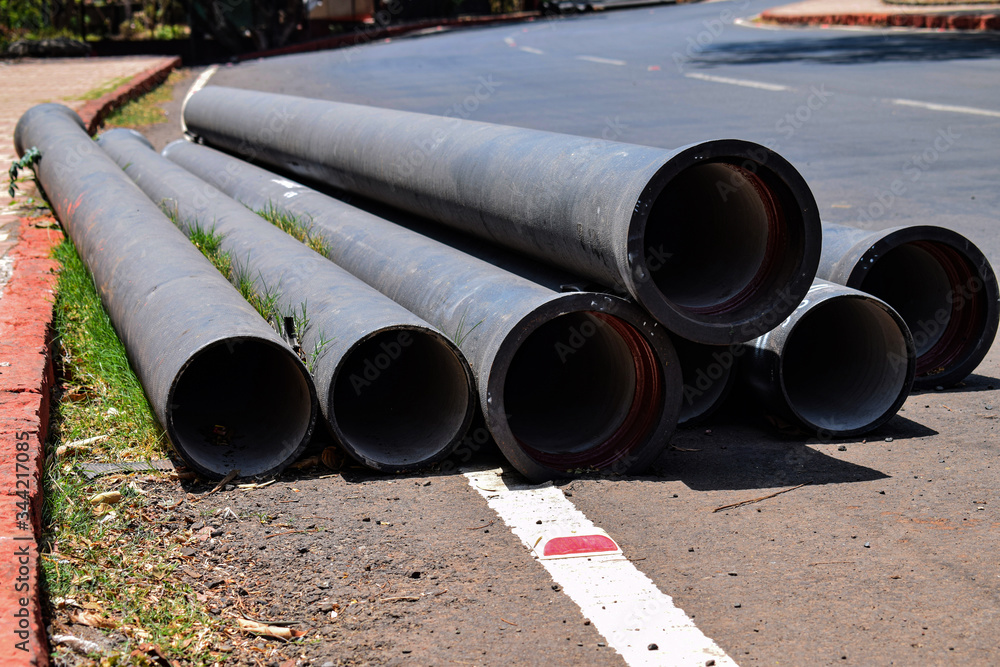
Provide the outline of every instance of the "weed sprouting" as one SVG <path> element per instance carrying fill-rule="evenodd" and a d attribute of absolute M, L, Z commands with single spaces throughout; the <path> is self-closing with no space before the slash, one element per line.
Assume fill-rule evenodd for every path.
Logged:
<path fill-rule="evenodd" d="M 15 198 L 18 187 L 17 187 L 19 172 L 26 169 L 31 168 L 38 162 L 41 157 L 41 153 L 37 147 L 30 147 L 19 160 L 13 162 L 9 168 L 8 173 L 9 179 L 8 190 L 8 194 L 11 199 Z"/>
<path fill-rule="evenodd" d="M 253 209 L 255 213 L 316 252 L 324 256 L 328 256 L 331 249 L 328 242 L 320 234 L 316 233 L 312 220 L 304 221 L 301 217 L 281 209 L 270 202 L 261 209 Z"/>

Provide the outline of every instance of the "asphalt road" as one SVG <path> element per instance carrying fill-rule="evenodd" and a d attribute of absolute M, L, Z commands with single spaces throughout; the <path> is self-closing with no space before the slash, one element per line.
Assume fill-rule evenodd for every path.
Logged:
<path fill-rule="evenodd" d="M 1000 203 L 1000 41 L 992 36 L 876 30 L 776 30 L 733 23 L 770 5 L 740 0 L 631 10 L 392 40 L 337 51 L 277 58 L 220 69 L 210 83 L 398 108 L 668 147 L 726 136 L 754 140 L 776 149 L 798 168 L 812 187 L 825 221 L 877 228 L 912 222 L 945 225 L 968 235 L 998 264 L 1000 239 L 995 226 Z M 698 628 L 739 664 L 854 665 L 1000 664 L 1000 568 L 996 558 L 1000 521 L 996 419 L 999 409 L 1000 347 L 995 346 L 977 374 L 955 390 L 911 396 L 900 415 L 866 439 L 832 443 L 780 436 L 753 419 L 725 415 L 707 428 L 679 432 L 649 478 L 585 479 L 559 484 L 573 505 L 618 541 L 630 563 L 691 617 Z M 555 620 L 568 618 L 563 597 L 556 618 L 543 567 L 498 524 L 490 535 L 466 530 L 470 518 L 493 516 L 488 493 L 471 493 L 467 477 L 450 474 L 412 497 L 403 512 L 419 513 L 421 521 L 395 522 L 394 540 L 446 569 L 450 550 L 488 551 L 490 579 L 462 594 L 465 614 L 442 621 L 401 609 L 386 617 L 373 646 L 390 662 L 504 664 L 607 664 L 620 660 L 596 643 L 606 640 L 571 614 L 572 639 L 562 637 Z M 630 664 L 706 664 L 680 642 L 633 654 Z M 331 507 L 356 497 L 356 481 L 326 479 L 317 491 Z M 641 648 L 658 618 L 633 614 L 626 622 Z M 716 507 L 800 485 L 806 486 L 751 505 L 713 513 Z M 372 497 L 392 496 L 393 481 L 374 477 L 364 481 Z M 530 637 L 510 632 L 511 622 L 535 625 Z M 487 584 L 504 580 L 506 597 L 498 601 Z M 436 523 L 442 526 L 438 542 L 421 531 Z"/>

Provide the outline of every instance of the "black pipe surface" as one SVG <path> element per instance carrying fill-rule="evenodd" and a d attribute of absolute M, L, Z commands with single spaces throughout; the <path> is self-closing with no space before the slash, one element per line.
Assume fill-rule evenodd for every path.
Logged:
<path fill-rule="evenodd" d="M 954 385 L 972 373 L 989 351 L 995 339 L 1000 319 L 1000 292 L 995 274 L 987 258 L 968 238 L 947 228 L 928 225 L 914 225 L 874 231 L 829 224 L 823 224 L 823 248 L 818 277 L 874 295 L 891 305 L 904 318 L 912 333 L 917 351 L 916 388 Z"/>
<path fill-rule="evenodd" d="M 93 276 L 102 301 L 157 416 L 174 448 L 187 464 L 204 476 L 218 478 L 238 469 L 242 477 L 277 473 L 303 451 L 315 422 L 316 393 L 305 366 L 279 336 L 87 134 L 78 115 L 60 104 L 41 104 L 23 114 L 15 130 L 15 145 L 19 155 L 34 146 L 42 153 L 35 171 L 61 222 Z"/>
<path fill-rule="evenodd" d="M 678 423 L 679 426 L 693 426 L 705 421 L 721 407 L 731 393 L 737 377 L 736 366 L 744 350 L 743 346 L 739 344 L 728 346 L 707 345 L 693 342 L 677 336 L 672 336 L 672 341 L 677 353 L 681 368 L 683 383 L 683 395 Z"/>
<path fill-rule="evenodd" d="M 259 294 L 269 296 L 280 313 L 298 323 L 297 334 L 305 354 L 309 356 L 322 410 L 337 440 L 352 457 L 371 468 L 391 473 L 422 469 L 451 455 L 468 429 L 475 412 L 473 378 L 467 363 L 455 344 L 424 321 L 189 172 L 157 153 L 143 136 L 131 130 L 113 130 L 98 137 L 98 143 L 153 201 L 176 213 L 177 222 L 188 232 L 200 228 L 221 236 L 220 249 L 228 254 L 238 274 L 251 281 Z"/>
<path fill-rule="evenodd" d="M 640 471 L 664 449 L 677 421 L 681 384 L 679 366 L 667 333 L 636 306 L 616 296 L 589 292 L 559 293 L 417 233 L 210 148 L 178 140 L 164 150 L 166 156 L 251 208 L 270 206 L 311 221 L 314 230 L 329 243 L 331 260 L 453 337 L 467 357 L 476 376 L 481 406 L 490 432 L 509 461 L 526 476 L 537 481 L 588 470 Z"/>
<path fill-rule="evenodd" d="M 400 111 L 209 86 L 190 97 L 183 113 L 188 130 L 204 141 L 245 157 L 425 216 L 530 255 L 597 282 L 627 291 L 659 321 L 675 333 L 700 343 L 725 344 L 753 339 L 775 324 L 763 315 L 773 312 L 790 313 L 812 283 L 820 252 L 820 223 L 813 196 L 801 176 L 788 162 L 766 147 L 739 140 L 710 141 L 670 150 Z"/>
<path fill-rule="evenodd" d="M 765 408 L 773 414 L 798 423 L 823 437 L 846 437 L 870 432 L 894 416 L 908 396 L 914 379 L 915 353 L 912 337 L 902 318 L 888 305 L 871 295 L 817 279 L 803 301 L 790 317 L 769 333 L 747 344 L 739 366 L 740 376 Z"/>

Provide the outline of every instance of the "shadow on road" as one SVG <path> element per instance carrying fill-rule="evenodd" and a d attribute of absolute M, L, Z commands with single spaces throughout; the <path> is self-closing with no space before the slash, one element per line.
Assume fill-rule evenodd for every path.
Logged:
<path fill-rule="evenodd" d="M 904 33 L 873 32 L 863 34 L 822 39 L 814 37 L 779 40 L 773 39 L 749 42 L 732 42 L 706 47 L 691 63 L 706 66 L 800 62 L 845 65 L 891 62 L 939 61 L 963 59 L 990 59 L 1000 57 L 1000 39 L 991 34 L 931 33 Z"/>

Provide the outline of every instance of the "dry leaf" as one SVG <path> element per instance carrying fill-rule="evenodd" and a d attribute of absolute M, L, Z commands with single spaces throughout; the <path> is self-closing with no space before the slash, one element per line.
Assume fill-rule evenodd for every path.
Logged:
<path fill-rule="evenodd" d="M 117 491 L 106 492 L 97 494 L 89 499 L 89 502 L 93 504 L 109 504 L 107 505 L 115 504 L 121 501 L 122 497 L 121 493 Z"/>
<path fill-rule="evenodd" d="M 91 627 L 109 629 L 117 627 L 117 622 L 113 620 L 88 611 L 82 611 L 74 614 L 70 614 L 71 621 L 77 624 L 86 625 Z"/>
<path fill-rule="evenodd" d="M 321 462 L 327 467 L 332 470 L 339 470 L 344 464 L 346 459 L 342 450 L 338 447 L 326 447 L 321 454 Z"/>
<path fill-rule="evenodd" d="M 70 443 L 57 447 L 55 454 L 59 459 L 69 454 L 72 454 L 89 451 L 90 447 L 83 445 Z"/>
<path fill-rule="evenodd" d="M 320 460 L 319 456 L 312 456 L 293 463 L 289 467 L 293 469 L 303 469 L 314 466 L 319 464 Z"/>
<path fill-rule="evenodd" d="M 246 619 L 237 619 L 242 630 L 251 634 L 262 636 L 269 636 L 281 639 L 288 640 L 295 639 L 305 635 L 307 631 L 297 630 L 292 628 L 275 626 L 269 625 Z"/>

